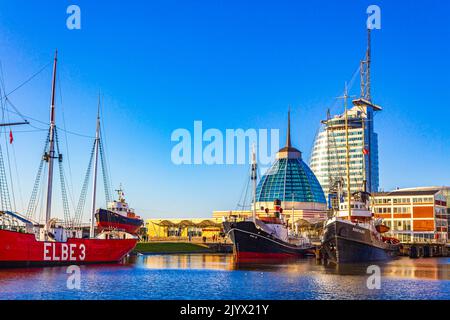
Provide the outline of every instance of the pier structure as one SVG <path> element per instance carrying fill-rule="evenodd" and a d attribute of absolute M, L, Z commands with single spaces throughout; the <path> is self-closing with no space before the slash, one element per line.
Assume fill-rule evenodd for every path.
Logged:
<path fill-rule="evenodd" d="M 401 255 L 408 256 L 413 259 L 418 258 L 446 257 L 448 257 L 450 250 L 450 245 L 442 243 L 423 243 L 417 242 L 419 243 L 409 243 L 403 244 L 401 251 Z"/>

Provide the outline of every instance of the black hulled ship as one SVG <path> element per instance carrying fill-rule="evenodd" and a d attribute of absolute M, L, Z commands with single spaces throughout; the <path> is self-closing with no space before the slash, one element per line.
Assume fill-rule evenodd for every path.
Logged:
<path fill-rule="evenodd" d="M 341 203 L 339 208 L 334 217 L 328 220 L 325 224 L 322 242 L 321 253 L 323 258 L 328 262 L 337 264 L 354 263 L 361 263 L 379 261 L 386 261 L 398 255 L 400 248 L 399 240 L 383 235 L 390 229 L 379 220 L 374 219 L 368 206 L 369 198 L 369 194 L 364 192 L 353 193 L 349 211 L 348 204 Z"/>
<path fill-rule="evenodd" d="M 233 252 L 236 258 L 241 261 L 248 260 L 263 260 L 281 259 L 303 257 L 308 254 L 312 254 L 314 250 L 314 246 L 306 238 L 294 237 L 290 237 L 288 224 L 284 221 L 281 206 L 281 201 L 276 200 L 274 204 L 274 211 L 273 216 L 262 217 L 249 219 L 242 221 L 227 221 L 223 223 L 225 232 L 229 235 L 234 245 Z"/>

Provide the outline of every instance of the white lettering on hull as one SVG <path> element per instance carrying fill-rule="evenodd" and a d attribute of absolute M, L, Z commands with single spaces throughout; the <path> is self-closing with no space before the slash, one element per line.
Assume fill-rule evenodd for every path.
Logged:
<path fill-rule="evenodd" d="M 354 228 L 351 230 L 353 231 L 364 235 L 365 234 L 365 230 Z"/>
<path fill-rule="evenodd" d="M 86 257 L 86 248 L 84 244 L 78 244 L 80 245 L 75 244 L 59 243 L 44 243 L 44 261 L 84 261 Z"/>

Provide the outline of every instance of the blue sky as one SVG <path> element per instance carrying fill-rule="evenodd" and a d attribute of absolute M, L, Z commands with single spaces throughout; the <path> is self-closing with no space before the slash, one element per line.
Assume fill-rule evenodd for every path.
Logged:
<path fill-rule="evenodd" d="M 171 133 L 178 128 L 193 129 L 194 120 L 201 120 L 205 129 L 250 128 L 277 128 L 281 130 L 280 140 L 285 141 L 286 110 L 291 104 L 293 142 L 308 160 L 314 137 L 329 106 L 334 113 L 342 111 L 333 99 L 342 93 L 344 82 L 350 80 L 364 54 L 366 43 L 366 8 L 371 4 L 380 5 L 382 12 L 382 29 L 373 32 L 372 94 L 375 102 L 385 108 L 376 118 L 376 130 L 379 134 L 380 184 L 383 189 L 429 185 L 450 185 L 449 84 L 450 28 L 448 24 L 449 1 L 419 1 L 226 1 L 210 0 L 188 1 L 49 1 L 0 1 L 0 55 L 7 91 L 12 90 L 50 61 L 56 47 L 59 51 L 58 124 L 68 130 L 87 135 L 94 135 L 98 91 L 104 96 L 104 119 L 111 174 L 114 185 L 123 182 L 130 204 L 146 217 L 208 217 L 214 209 L 227 210 L 236 208 L 248 169 L 241 165 L 215 166 L 175 166 L 171 161 Z M 16 161 L 19 171 L 13 174 L 17 209 L 21 210 L 28 202 L 46 133 L 24 127 L 14 129 Z M 51 69 L 47 69 L 9 97 L 22 113 L 43 122 L 48 122 Z M 69 134 L 67 138 L 71 173 L 70 188 L 76 201 L 85 171 L 92 141 L 88 138 Z M 66 8 L 73 3 L 81 7 L 82 30 L 66 29 Z M 45 128 L 43 124 L 32 120 L 34 126 Z M 351 93 L 358 94 L 357 82 Z"/>

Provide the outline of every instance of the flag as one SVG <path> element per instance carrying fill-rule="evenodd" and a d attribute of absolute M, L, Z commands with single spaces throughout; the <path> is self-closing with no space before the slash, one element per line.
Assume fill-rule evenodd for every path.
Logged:
<path fill-rule="evenodd" d="M 363 153 L 364 155 L 368 155 L 369 154 L 369 150 L 367 148 L 363 148 Z"/>
<path fill-rule="evenodd" d="M 12 130 L 10 130 L 9 138 L 10 144 L 12 144 L 14 140 Z"/>

